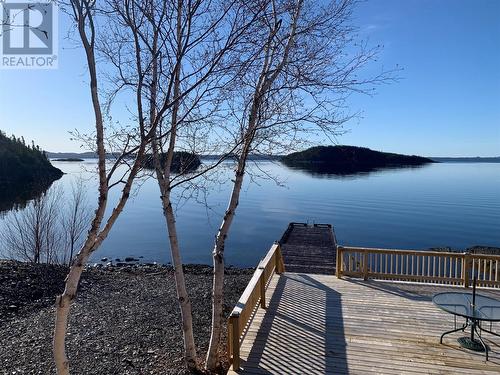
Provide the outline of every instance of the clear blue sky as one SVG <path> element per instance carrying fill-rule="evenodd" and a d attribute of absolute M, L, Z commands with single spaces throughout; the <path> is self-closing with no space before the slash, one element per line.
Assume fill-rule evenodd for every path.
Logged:
<path fill-rule="evenodd" d="M 369 0 L 360 4 L 355 15 L 355 24 L 360 27 L 360 34 L 374 45 L 381 44 L 385 46 L 379 60 L 387 69 L 399 64 L 403 69 L 400 82 L 378 88 L 378 93 L 372 97 L 361 95 L 352 96 L 349 103 L 352 111 L 362 111 L 362 117 L 348 125 L 350 133 L 339 138 L 339 143 L 364 146 L 379 150 L 433 156 L 500 156 L 500 0 Z M 60 14 L 60 35 L 59 68 L 55 70 L 18 71 L 0 70 L 0 129 L 34 141 L 44 149 L 52 151 L 80 151 L 79 144 L 71 141 L 68 131 L 75 128 L 91 131 L 93 118 L 89 98 L 83 52 L 64 39 L 68 23 L 64 15 Z M 121 116 L 124 120 L 129 116 L 125 113 Z"/>

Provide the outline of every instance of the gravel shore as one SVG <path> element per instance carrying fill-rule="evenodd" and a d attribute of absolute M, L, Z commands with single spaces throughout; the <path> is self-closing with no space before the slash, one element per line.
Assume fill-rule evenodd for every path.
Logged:
<path fill-rule="evenodd" d="M 72 309 L 67 345 L 72 374 L 185 374 L 182 355 L 183 342 L 179 322 L 180 317 L 175 290 L 175 282 L 172 270 L 169 266 L 134 266 L 119 267 L 92 268 L 85 271 L 82 277 L 80 290 Z M 52 360 L 51 345 L 54 316 L 54 296 L 62 291 L 67 271 L 65 267 L 37 265 L 8 261 L 0 261 L 0 374 L 50 374 L 55 372 Z M 202 359 L 207 349 L 210 330 L 212 268 L 205 266 L 191 265 L 185 267 L 187 284 L 192 302 L 195 338 Z M 230 268 L 226 271 L 225 286 L 225 314 L 228 315 L 251 277 L 253 270 Z"/>

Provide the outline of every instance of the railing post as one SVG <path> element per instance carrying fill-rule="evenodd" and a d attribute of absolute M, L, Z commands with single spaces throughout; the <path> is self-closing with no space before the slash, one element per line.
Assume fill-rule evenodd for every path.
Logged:
<path fill-rule="evenodd" d="M 240 354 L 239 331 L 239 315 L 235 316 L 231 316 L 230 319 L 232 335 L 232 342 L 231 346 L 232 350 L 232 362 L 233 370 L 236 371 L 240 369 Z"/>
<path fill-rule="evenodd" d="M 275 257 L 276 261 L 275 266 L 276 272 L 277 274 L 281 274 L 285 271 L 284 268 L 283 260 L 281 250 L 279 243 L 277 245 L 276 255 Z"/>
<path fill-rule="evenodd" d="M 265 271 L 264 267 L 258 267 L 263 270 L 259 279 L 260 297 L 260 304 L 263 309 L 267 308 L 266 307 L 266 295 L 265 297 L 266 291 L 266 284 Z"/>
<path fill-rule="evenodd" d="M 341 278 L 342 274 L 342 269 L 341 271 L 342 265 L 342 249 L 344 249 L 340 246 L 337 246 L 336 249 L 336 276 L 339 280 Z"/>
<path fill-rule="evenodd" d="M 365 281 L 368 279 L 368 253 L 365 249 L 363 256 L 363 277 Z"/>
<path fill-rule="evenodd" d="M 230 365 L 232 363 L 233 343 L 233 336 L 232 319 L 230 315 L 227 321 L 227 354 Z"/>
<path fill-rule="evenodd" d="M 278 275 L 282 273 L 283 273 L 283 268 L 282 263 L 281 265 L 283 259 L 281 257 L 281 248 L 279 243 L 280 242 L 276 243 L 277 247 L 276 249 L 276 253 L 274 257 L 275 261 L 274 267 Z"/>
<path fill-rule="evenodd" d="M 462 274 L 463 284 L 465 288 L 469 287 L 470 280 L 469 282 L 470 274 L 469 274 L 471 262 L 470 261 L 470 254 L 466 253 L 462 259 Z"/>

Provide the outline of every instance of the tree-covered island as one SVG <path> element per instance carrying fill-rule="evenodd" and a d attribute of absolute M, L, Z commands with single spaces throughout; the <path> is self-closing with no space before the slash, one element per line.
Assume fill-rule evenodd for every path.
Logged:
<path fill-rule="evenodd" d="M 281 158 L 282 163 L 290 167 L 304 169 L 319 173 L 346 174 L 371 171 L 376 169 L 402 167 L 415 166 L 420 166 L 435 162 L 428 158 L 418 156 L 381 152 L 362 147 L 339 145 L 337 146 L 321 146 L 313 147 L 303 151 L 292 153 Z"/>

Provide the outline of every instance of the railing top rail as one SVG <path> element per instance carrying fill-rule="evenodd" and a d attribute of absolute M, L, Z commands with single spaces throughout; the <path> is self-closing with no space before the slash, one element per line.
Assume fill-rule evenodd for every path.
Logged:
<path fill-rule="evenodd" d="M 461 258 L 465 256 L 470 256 L 471 258 L 480 259 L 500 260 L 500 255 L 486 254 L 478 254 L 463 252 L 462 253 L 454 252 L 429 251 L 423 250 L 412 250 L 396 249 L 376 248 L 360 247 L 350 246 L 340 246 L 336 247 L 341 250 L 358 252 L 381 253 L 403 254 L 408 255 L 433 256 L 450 257 L 454 257 Z"/>
<path fill-rule="evenodd" d="M 496 260 L 500 261 L 500 255 L 486 254 L 470 254 L 471 257 L 475 259 L 484 259 L 488 260 L 488 259 L 492 260 Z"/>
<path fill-rule="evenodd" d="M 340 278 L 344 275 L 348 276 L 361 277 L 365 280 L 370 278 L 379 279 L 393 279 L 401 281 L 435 282 L 439 284 L 460 284 L 468 288 L 472 277 L 477 277 L 478 286 L 500 286 L 499 269 L 500 255 L 429 251 L 385 249 L 344 246 L 337 246 L 337 266 L 336 275 Z"/>
<path fill-rule="evenodd" d="M 236 316 L 240 316 L 242 311 L 245 307 L 251 295 L 254 290 L 258 285 L 260 277 L 264 270 L 259 266 L 255 271 L 252 277 L 236 305 L 233 309 L 230 315 L 232 317 Z"/>
<path fill-rule="evenodd" d="M 342 251 L 344 250 L 347 251 L 359 252 L 378 253 L 399 254 L 410 255 L 429 256 L 458 257 L 462 257 L 468 253 L 443 252 L 435 251 L 411 250 L 395 249 L 373 248 L 360 247 L 346 246 L 338 246 L 338 249 Z"/>
<path fill-rule="evenodd" d="M 267 265 L 271 260 L 275 253 L 278 249 L 279 245 L 280 244 L 276 243 L 274 244 L 273 244 L 268 252 L 264 258 L 260 262 L 258 267 L 266 267 Z"/>
<path fill-rule="evenodd" d="M 230 316 L 234 317 L 236 316 L 240 316 L 254 290 L 258 287 L 260 278 L 265 269 L 267 265 L 272 259 L 279 247 L 279 244 L 274 244 L 270 249 L 264 258 L 261 260 L 252 277 L 231 313 Z"/>

